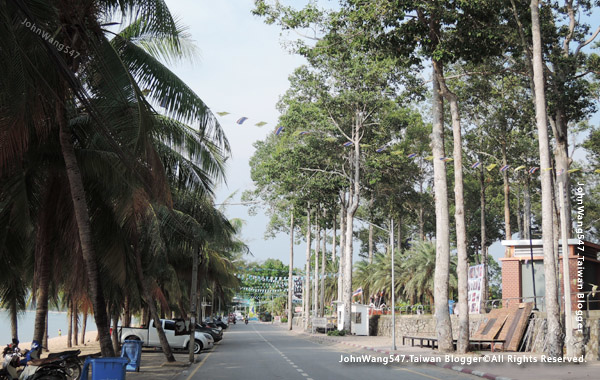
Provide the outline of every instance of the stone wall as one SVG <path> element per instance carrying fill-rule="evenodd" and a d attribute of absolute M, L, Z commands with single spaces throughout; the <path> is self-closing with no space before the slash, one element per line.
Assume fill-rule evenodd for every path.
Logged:
<path fill-rule="evenodd" d="M 578 339 L 582 347 L 586 360 L 600 360 L 600 311 L 585 311 L 583 320 L 584 326 L 583 331 L 583 335 L 578 337 Z M 431 315 L 396 315 L 396 337 L 400 343 L 402 335 L 419 336 L 435 336 L 435 318 Z M 532 313 L 535 315 L 530 320 L 527 328 L 525 337 L 529 337 L 529 351 L 534 352 L 541 353 L 545 351 L 546 324 L 545 313 Z M 391 336 L 391 315 L 382 315 L 378 316 L 372 316 L 370 320 L 370 335 Z M 487 314 L 469 315 L 470 329 L 470 333 L 473 334 L 478 330 L 481 323 L 487 320 Z M 458 317 L 451 314 L 452 330 L 455 337 L 458 330 Z"/>
<path fill-rule="evenodd" d="M 435 320 L 433 315 L 396 315 L 396 336 L 401 338 L 403 335 L 418 336 L 435 336 Z M 372 316 L 371 335 L 391 336 L 392 325 L 391 315 Z M 477 331 L 481 322 L 486 319 L 486 315 L 470 315 L 469 321 L 471 334 Z M 458 331 L 458 315 L 451 315 L 452 331 Z"/>

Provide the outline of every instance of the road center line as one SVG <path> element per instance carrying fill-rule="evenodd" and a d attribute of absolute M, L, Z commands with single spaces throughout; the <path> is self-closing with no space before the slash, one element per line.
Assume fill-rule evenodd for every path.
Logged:
<path fill-rule="evenodd" d="M 253 330 L 258 334 L 263 341 L 264 341 L 287 360 L 297 371 L 303 375 L 305 375 L 303 370 L 299 368 L 292 362 L 288 359 L 284 357 L 286 356 L 276 347 L 270 342 L 253 326 L 252 325 Z M 188 379 L 185 380 L 189 380 L 189 377 Z"/>

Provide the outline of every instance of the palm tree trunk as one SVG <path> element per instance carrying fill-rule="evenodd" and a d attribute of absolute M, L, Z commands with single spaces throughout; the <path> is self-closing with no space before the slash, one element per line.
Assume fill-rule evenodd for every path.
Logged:
<path fill-rule="evenodd" d="M 72 347 L 72 334 L 73 330 L 72 325 L 73 318 L 72 313 L 71 302 L 69 302 L 69 305 L 67 311 L 68 320 L 67 339 L 67 347 L 70 348 Z"/>
<path fill-rule="evenodd" d="M 287 326 L 288 330 L 292 330 L 293 326 L 293 322 L 292 321 L 294 312 L 293 301 L 294 284 L 293 277 L 294 250 L 294 208 L 292 205 L 290 215 L 290 255 L 288 273 L 288 319 Z"/>
<path fill-rule="evenodd" d="M 46 313 L 45 319 L 45 323 L 43 336 L 42 345 L 42 346 L 47 348 L 43 349 L 47 352 L 50 351 L 47 349 L 48 345 L 48 330 L 49 326 L 48 319 L 48 314 Z"/>
<path fill-rule="evenodd" d="M 116 306 L 113 306 L 113 311 L 111 314 L 112 325 L 111 338 L 112 345 L 115 352 L 115 353 L 119 353 L 120 351 L 120 347 L 118 335 L 118 328 L 119 314 Z"/>
<path fill-rule="evenodd" d="M 453 350 L 453 343 L 448 304 L 450 249 L 449 236 L 449 216 L 446 171 L 445 164 L 442 160 L 444 156 L 443 115 L 443 102 L 440 92 L 440 85 L 436 74 L 433 74 L 433 83 L 432 111 L 433 115 L 433 130 L 431 135 L 434 160 L 434 181 L 436 225 L 436 261 L 434 277 L 434 293 L 436 328 L 439 351 L 446 352 Z M 433 60 L 434 67 L 439 64 Z"/>
<path fill-rule="evenodd" d="M 97 326 L 101 352 L 104 357 L 114 357 L 115 353 L 112 347 L 106 312 L 105 301 L 102 289 L 96 257 L 92 242 L 91 225 L 85 197 L 85 192 L 82 178 L 77 161 L 75 152 L 72 141 L 72 134 L 67 130 L 66 115 L 65 117 L 64 107 L 61 103 L 57 103 L 56 109 L 59 126 L 60 143 L 65 164 L 74 210 L 83 258 L 87 272 L 88 277 L 90 294 L 93 306 L 95 321 Z"/>
<path fill-rule="evenodd" d="M 81 341 L 82 345 L 85 345 L 85 338 L 87 325 L 87 321 L 88 315 L 87 308 L 85 308 L 83 314 L 82 328 Z"/>
<path fill-rule="evenodd" d="M 155 322 L 155 324 L 163 352 L 168 362 L 176 362 L 165 334 L 160 321 L 159 315 L 154 302 L 144 278 L 141 259 L 141 254 L 136 246 L 135 252 L 136 258 L 136 270 L 139 284 L 141 288 L 142 294 L 150 311 L 152 318 Z M 189 343 L 193 345 L 194 341 Z"/>
<path fill-rule="evenodd" d="M 14 339 L 18 340 L 18 327 L 17 308 L 17 304 L 16 300 L 13 296 L 10 301 L 10 306 L 9 308 L 11 324 L 11 336 L 14 341 Z"/>
<path fill-rule="evenodd" d="M 551 161 L 548 135 L 544 81 L 541 33 L 539 14 L 539 0 L 531 0 L 530 6 L 531 10 L 533 49 L 533 63 L 535 94 L 536 124 L 538 129 L 542 194 L 542 234 L 544 257 L 545 287 L 545 302 L 547 317 L 547 340 L 548 344 L 547 354 L 552 357 L 562 357 L 562 330 L 559 317 L 556 270 L 553 251 L 553 211 L 552 198 Z"/>
<path fill-rule="evenodd" d="M 73 301 L 72 303 L 72 307 L 73 327 L 73 342 L 76 347 L 78 344 L 78 337 L 79 331 L 78 326 L 79 318 L 78 313 L 77 302 Z"/>

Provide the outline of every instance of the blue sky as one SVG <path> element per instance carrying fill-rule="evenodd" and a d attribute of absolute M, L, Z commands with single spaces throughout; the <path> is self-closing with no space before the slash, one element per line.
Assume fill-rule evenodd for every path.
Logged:
<path fill-rule="evenodd" d="M 234 192 L 238 192 L 231 203 L 238 203 L 243 191 L 252 187 L 248 162 L 254 151 L 252 143 L 263 139 L 274 130 L 279 115 L 275 107 L 278 100 L 288 87 L 288 76 L 305 61 L 300 57 L 287 53 L 282 46 L 284 39 L 280 38 L 280 29 L 276 26 L 266 25 L 260 17 L 252 16 L 253 0 L 166 0 L 170 10 L 189 30 L 199 49 L 199 56 L 193 64 L 183 63 L 173 67 L 173 71 L 178 75 L 201 97 L 214 112 L 227 111 L 230 115 L 218 118 L 231 144 L 232 156 L 227 165 L 227 184 L 219 186 L 215 203 L 221 203 Z M 286 265 L 289 261 L 289 237 L 280 234 L 276 239 L 264 240 L 264 234 L 267 218 L 263 215 L 249 216 L 247 206 L 226 206 L 227 217 L 240 218 L 246 221 L 242 235 L 257 260 L 264 260 L 268 258 L 280 258 Z M 304 261 L 305 245 L 298 245 L 296 249 L 295 266 L 301 266 Z M 250 118 L 242 125 L 237 125 L 234 121 L 243 116 Z M 261 120 L 269 123 L 262 127 L 253 126 Z"/>

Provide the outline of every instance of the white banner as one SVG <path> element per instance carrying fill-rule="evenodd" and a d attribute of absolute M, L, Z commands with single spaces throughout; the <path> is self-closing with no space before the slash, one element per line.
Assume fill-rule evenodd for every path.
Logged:
<path fill-rule="evenodd" d="M 485 265 L 481 264 L 473 266 L 469 267 L 468 274 L 468 302 L 469 314 L 480 314 L 480 309 L 483 285 L 484 266 Z"/>

